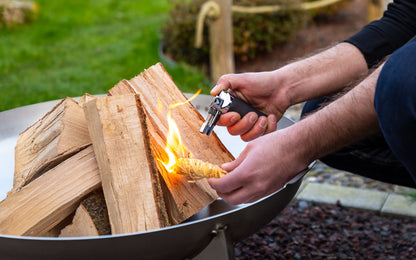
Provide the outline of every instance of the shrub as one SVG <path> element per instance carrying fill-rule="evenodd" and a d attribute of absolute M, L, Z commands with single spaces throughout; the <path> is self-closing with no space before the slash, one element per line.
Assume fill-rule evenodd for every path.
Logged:
<path fill-rule="evenodd" d="M 352 1 L 353 0 L 343 0 L 334 3 L 327 6 L 313 9 L 309 10 L 309 13 L 312 20 L 319 22 L 321 21 L 326 22 L 330 20 L 338 13 L 342 10 L 346 8 Z M 315 0 L 302 0 L 305 2 L 313 2 L 317 0 Z"/>
<path fill-rule="evenodd" d="M 0 29 L 4 26 L 8 28 L 15 26 L 15 25 L 29 23 L 37 19 L 39 10 L 37 3 L 32 2 L 20 1 L 0 1 Z"/>
<path fill-rule="evenodd" d="M 233 13 L 233 23 L 234 53 L 236 59 L 245 61 L 253 58 L 260 53 L 264 53 L 271 50 L 279 44 L 286 41 L 299 29 L 303 26 L 307 18 L 307 12 L 290 8 L 285 8 L 293 4 L 294 0 L 234 0 L 233 5 L 248 6 L 272 5 L 279 4 L 283 6 L 283 10 L 272 13 L 253 14 L 239 13 Z M 198 13 L 201 6 L 206 0 L 183 1 L 171 0 L 172 8 L 170 11 L 169 19 L 161 29 L 164 51 L 175 60 L 180 60 L 185 61 L 191 64 L 205 64 L 209 59 L 209 47 L 208 28 L 204 27 L 204 40 L 202 48 L 198 49 L 194 48 L 196 22 Z"/>

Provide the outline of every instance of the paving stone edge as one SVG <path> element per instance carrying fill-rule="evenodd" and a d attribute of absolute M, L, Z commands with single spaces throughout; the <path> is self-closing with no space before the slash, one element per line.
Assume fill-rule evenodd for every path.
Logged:
<path fill-rule="evenodd" d="M 315 183 L 304 181 L 298 191 L 295 197 L 298 200 L 311 201 L 321 203 L 334 204 L 339 202 L 343 206 L 365 210 L 377 211 L 380 215 L 416 218 L 416 199 L 409 196 L 393 192 L 384 192 L 376 190 L 355 188 L 322 183 Z"/>

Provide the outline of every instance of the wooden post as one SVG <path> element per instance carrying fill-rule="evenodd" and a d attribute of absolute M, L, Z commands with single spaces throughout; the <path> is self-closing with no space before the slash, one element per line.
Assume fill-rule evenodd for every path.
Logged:
<path fill-rule="evenodd" d="M 234 73 L 235 67 L 234 63 L 233 40 L 232 15 L 232 11 L 231 8 L 232 4 L 232 0 L 212 0 L 219 5 L 220 9 L 220 16 L 216 19 L 211 21 L 209 26 L 210 48 L 210 57 L 211 79 L 215 82 L 224 74 L 230 73 Z"/>
<path fill-rule="evenodd" d="M 368 22 L 379 19 L 383 16 L 384 11 L 387 9 L 387 5 L 391 2 L 393 1 L 389 0 L 368 0 L 368 5 L 367 12 Z"/>

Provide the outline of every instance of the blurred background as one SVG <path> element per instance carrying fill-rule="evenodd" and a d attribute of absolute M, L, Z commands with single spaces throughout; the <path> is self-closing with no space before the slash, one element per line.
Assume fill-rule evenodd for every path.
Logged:
<path fill-rule="evenodd" d="M 98 1 L 86 0 L 58 1 L 38 0 L 34 1 L 0 1 L 0 111 L 44 101 L 80 96 L 85 93 L 96 94 L 103 94 L 122 79 L 130 79 L 157 62 L 162 62 L 174 81 L 183 92 L 195 93 L 200 87 L 206 95 L 216 82 L 210 78 L 209 59 L 209 38 L 206 27 L 202 34 L 202 45 L 198 48 L 194 47 L 197 18 L 204 0 L 185 1 L 171 0 L 102 0 Z M 308 9 L 296 8 L 301 2 L 294 0 L 235 0 L 232 4 L 246 7 L 279 5 L 282 9 L 258 14 L 236 13 L 232 14 L 235 64 L 235 72 L 268 70 L 275 69 L 293 59 L 343 39 L 357 30 L 366 22 L 380 14 L 372 11 L 375 1 L 341 0 L 321 8 Z M 204 27 L 211 22 L 207 18 L 203 23 Z"/>

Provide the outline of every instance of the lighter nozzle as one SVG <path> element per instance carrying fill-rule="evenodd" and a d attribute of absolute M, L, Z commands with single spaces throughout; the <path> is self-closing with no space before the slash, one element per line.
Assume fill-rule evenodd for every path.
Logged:
<path fill-rule="evenodd" d="M 210 135 L 213 130 L 214 126 L 215 126 L 216 120 L 214 120 L 214 116 L 215 117 L 213 114 L 209 114 L 207 117 L 207 118 L 203 124 L 202 125 L 200 129 L 200 133 L 205 134 L 208 136 Z"/>
<path fill-rule="evenodd" d="M 227 100 L 226 104 L 228 105 L 230 102 L 230 96 L 229 94 L 222 91 L 219 96 L 217 96 L 213 99 L 211 103 L 208 111 L 208 115 L 205 121 L 202 125 L 200 129 L 200 133 L 206 134 L 208 136 L 211 134 L 217 122 L 223 111 L 222 111 L 224 103 L 224 100 Z"/>

